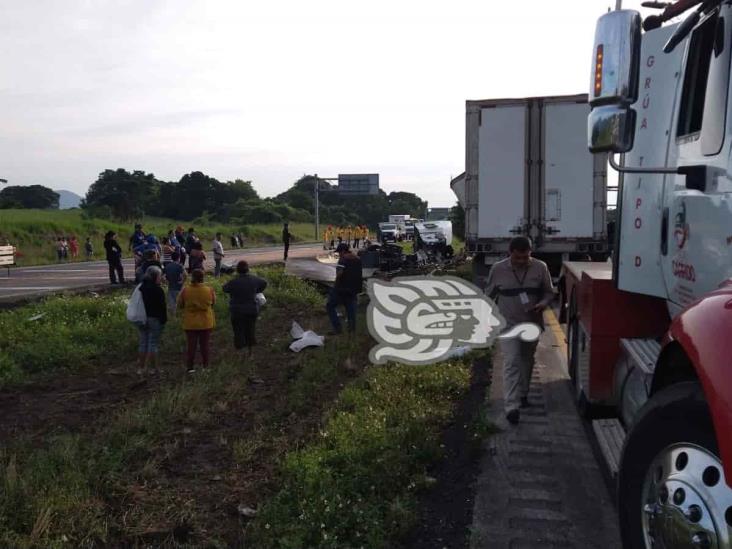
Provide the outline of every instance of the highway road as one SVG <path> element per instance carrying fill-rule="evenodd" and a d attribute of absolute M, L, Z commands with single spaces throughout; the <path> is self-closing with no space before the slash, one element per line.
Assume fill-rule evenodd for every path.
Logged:
<path fill-rule="evenodd" d="M 0 301 L 5 303 L 38 295 L 64 290 L 109 285 L 108 266 L 106 261 L 78 262 L 11 268 L 9 278 L 4 269 L 0 269 Z M 225 263 L 233 264 L 240 259 L 245 259 L 252 265 L 267 263 L 281 262 L 283 258 L 283 247 L 281 246 L 226 250 Z M 312 258 L 323 252 L 322 246 L 311 244 L 291 245 L 289 252 L 289 258 Z M 125 275 L 130 280 L 134 278 L 134 270 L 132 257 L 123 260 Z M 213 269 L 213 259 L 206 261 L 207 269 Z M 212 256 L 212 252 L 206 255 Z"/>

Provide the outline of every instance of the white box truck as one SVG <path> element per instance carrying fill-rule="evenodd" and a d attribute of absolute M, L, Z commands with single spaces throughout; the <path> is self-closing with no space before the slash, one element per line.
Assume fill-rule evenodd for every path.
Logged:
<path fill-rule="evenodd" d="M 471 100 L 466 102 L 466 173 L 452 181 L 452 187 L 466 213 L 466 251 L 475 254 L 477 275 L 485 274 L 493 263 L 507 255 L 509 241 L 515 236 L 524 235 L 532 238 L 535 255 L 547 261 L 553 273 L 558 273 L 562 259 L 605 259 L 608 250 L 606 217 L 607 201 L 607 154 L 590 154 L 586 146 L 587 118 L 590 111 L 586 94 L 515 99 Z"/>

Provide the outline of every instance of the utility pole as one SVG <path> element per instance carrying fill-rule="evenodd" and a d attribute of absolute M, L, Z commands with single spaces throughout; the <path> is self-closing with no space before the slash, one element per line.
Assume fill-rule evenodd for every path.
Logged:
<path fill-rule="evenodd" d="M 339 181 L 338 177 L 334 178 L 333 177 L 319 178 L 316 173 L 314 176 L 315 181 L 314 188 L 315 212 L 315 238 L 318 242 L 321 238 L 319 226 L 319 183 L 321 180 L 326 181 Z M 326 189 L 327 192 L 330 189 Z"/>
<path fill-rule="evenodd" d="M 315 174 L 314 188 L 315 204 L 315 240 L 318 241 L 320 240 L 319 219 L 319 181 L 318 176 L 319 175 Z"/>
<path fill-rule="evenodd" d="M 9 182 L 5 179 L 0 178 L 0 183 L 2 184 L 6 184 Z"/>
<path fill-rule="evenodd" d="M 622 0 L 616 0 L 616 10 L 621 10 L 622 8 Z"/>

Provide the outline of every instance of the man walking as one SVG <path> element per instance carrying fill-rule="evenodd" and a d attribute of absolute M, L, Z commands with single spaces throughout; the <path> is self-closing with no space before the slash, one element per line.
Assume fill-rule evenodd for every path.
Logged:
<path fill-rule="evenodd" d="M 362 291 L 363 277 L 362 261 L 349 249 L 348 244 L 342 243 L 335 249 L 340 256 L 336 269 L 336 279 L 334 287 L 330 291 L 326 307 L 333 329 L 331 336 L 342 333 L 341 323 L 337 313 L 337 307 L 342 304 L 345 308 L 348 324 L 348 330 L 351 334 L 355 333 L 357 296 Z"/>
<path fill-rule="evenodd" d="M 542 261 L 531 257 L 531 242 L 527 237 L 519 236 L 512 239 L 509 245 L 509 257 L 494 264 L 487 281 L 486 292 L 490 298 L 497 302 L 498 309 L 506 321 L 506 330 L 518 324 L 527 322 L 537 324 L 543 328 L 543 310 L 550 304 L 554 297 L 554 291 L 547 265 Z M 528 395 L 534 363 L 534 356 L 538 342 L 525 342 L 518 338 L 499 340 L 504 366 L 504 404 L 507 420 L 513 424 L 517 424 L 520 417 L 519 408 L 529 407 Z"/>
<path fill-rule="evenodd" d="M 282 241 L 284 245 L 284 260 L 287 261 L 288 257 L 288 253 L 290 244 L 291 234 L 289 231 L 289 223 L 284 223 L 282 234 Z"/>
<path fill-rule="evenodd" d="M 216 278 L 220 277 L 221 271 L 221 267 L 222 261 L 225 256 L 222 241 L 222 233 L 217 233 L 213 242 L 213 253 L 215 265 L 214 272 L 214 277 Z"/>

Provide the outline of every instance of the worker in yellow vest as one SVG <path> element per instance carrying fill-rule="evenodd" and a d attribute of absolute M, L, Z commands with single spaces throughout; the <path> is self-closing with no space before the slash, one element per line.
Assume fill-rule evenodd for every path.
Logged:
<path fill-rule="evenodd" d="M 336 232 L 337 236 L 338 244 L 341 244 L 343 241 L 344 234 L 344 230 L 342 226 L 339 226 Z"/>
<path fill-rule="evenodd" d="M 359 243 L 361 239 L 362 234 L 362 230 L 360 225 L 356 225 L 354 229 L 354 248 L 357 249 L 359 248 Z"/>

